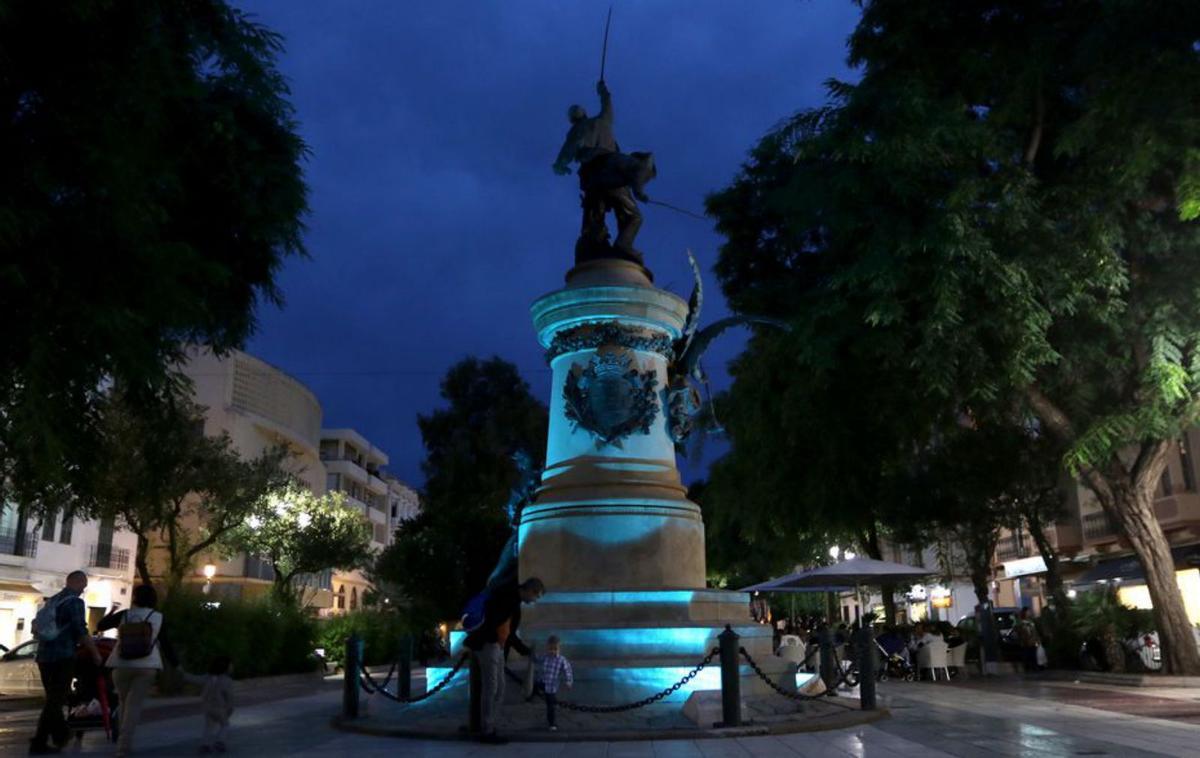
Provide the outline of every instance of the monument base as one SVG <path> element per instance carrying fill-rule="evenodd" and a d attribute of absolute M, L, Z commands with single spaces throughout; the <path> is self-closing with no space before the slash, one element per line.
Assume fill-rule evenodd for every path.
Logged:
<path fill-rule="evenodd" d="M 659 589 L 655 590 L 617 590 L 547 593 L 537 605 L 524 608 L 519 635 L 540 654 L 545 651 L 546 641 L 552 634 L 559 638 L 563 654 L 573 663 L 574 688 L 560 691 L 560 698 L 575 703 L 604 706 L 625 704 L 646 698 L 672 686 L 698 665 L 718 643 L 718 636 L 728 625 L 741 636 L 740 643 L 773 678 L 787 665 L 773 654 L 773 629 L 750 620 L 748 594 L 710 589 Z M 714 657 L 707 666 L 662 702 L 683 704 L 693 692 L 721 690 L 719 657 Z M 765 694 L 769 689 L 744 662 L 740 669 L 744 694 Z M 529 662 L 514 653 L 507 664 L 516 673 L 523 674 Z M 452 635 L 452 656 L 456 658 L 461 650 L 462 634 Z M 437 673 L 430 671 L 430 681 L 437 681 Z"/>

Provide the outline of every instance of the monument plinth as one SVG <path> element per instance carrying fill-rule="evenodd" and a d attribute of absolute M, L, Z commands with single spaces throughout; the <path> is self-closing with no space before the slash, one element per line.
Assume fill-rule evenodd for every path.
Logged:
<path fill-rule="evenodd" d="M 546 463 L 536 499 L 522 511 L 519 525 L 519 571 L 521 578 L 539 576 L 549 588 L 545 598 L 525 611 L 521 636 L 538 645 L 555 633 L 575 663 L 577 687 L 569 699 L 597 703 L 643 697 L 675 682 L 716 645 L 716 636 L 730 623 L 743 638 L 743 645 L 761 661 L 771 655 L 771 629 L 751 622 L 747 594 L 706 589 L 704 527 L 700 508 L 688 499 L 678 472 L 670 424 L 668 371 L 675 343 L 683 336 L 689 305 L 677 295 L 654 287 L 649 272 L 636 263 L 614 259 L 590 261 L 570 270 L 566 287 L 538 298 L 531 307 L 534 325 L 552 370 L 549 434 Z M 719 688 L 719 671 L 713 665 L 671 698 L 682 702 L 693 690 Z"/>

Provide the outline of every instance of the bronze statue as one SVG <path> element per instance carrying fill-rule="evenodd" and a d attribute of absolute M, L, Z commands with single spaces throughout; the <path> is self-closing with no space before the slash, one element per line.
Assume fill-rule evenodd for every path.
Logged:
<path fill-rule="evenodd" d="M 644 185 L 656 176 L 653 154 L 647 152 L 621 153 L 613 134 L 613 113 L 611 95 L 602 78 L 596 85 L 601 101 L 601 111 L 596 117 L 588 117 L 582 105 L 572 105 L 568 110 L 568 118 L 572 125 L 553 167 L 556 174 L 569 175 L 571 163 L 578 163 L 583 212 L 581 235 L 576 244 L 576 262 L 605 258 L 619 258 L 643 264 L 643 257 L 632 245 L 642 222 L 642 217 L 634 198 L 643 202 L 649 201 L 644 191 Z M 618 227 L 616 243 L 610 245 L 605 216 L 610 210 L 615 214 Z"/>

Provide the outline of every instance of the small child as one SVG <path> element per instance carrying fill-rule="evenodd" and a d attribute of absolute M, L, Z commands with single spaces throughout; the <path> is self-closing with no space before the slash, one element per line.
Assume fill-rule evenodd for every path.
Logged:
<path fill-rule="evenodd" d="M 560 640 L 556 635 L 552 635 L 547 639 L 546 654 L 541 657 L 541 678 L 540 682 L 546 704 L 548 724 L 551 731 L 557 731 L 556 716 L 557 695 L 559 687 L 560 678 L 565 676 L 565 684 L 568 689 L 573 686 L 573 672 L 569 660 L 560 653 Z"/>
<path fill-rule="evenodd" d="M 185 680 L 201 686 L 201 698 L 205 719 L 205 723 L 200 753 L 205 754 L 226 752 L 225 738 L 233 708 L 231 668 L 231 659 L 227 656 L 217 656 L 212 659 L 206 676 L 199 676 L 185 673 Z"/>

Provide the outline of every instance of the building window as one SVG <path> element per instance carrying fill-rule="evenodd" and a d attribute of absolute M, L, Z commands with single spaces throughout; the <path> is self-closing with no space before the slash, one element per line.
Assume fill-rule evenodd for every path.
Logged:
<path fill-rule="evenodd" d="M 1168 467 L 1164 467 L 1160 481 L 1160 496 L 1169 496 L 1173 494 L 1173 484 Z"/>
<path fill-rule="evenodd" d="M 350 596 L 349 609 L 354 611 L 357 607 L 358 601 L 357 587 L 352 587 Z"/>
<path fill-rule="evenodd" d="M 344 585 L 342 585 L 338 588 L 336 600 L 336 607 L 340 610 L 345 610 L 346 602 L 346 594 Z"/>
<path fill-rule="evenodd" d="M 41 539 L 44 541 L 53 542 L 57 523 L 57 512 L 55 508 L 47 511 L 43 517 L 43 525 Z"/>
<path fill-rule="evenodd" d="M 62 544 L 70 545 L 71 543 L 73 528 L 73 514 L 69 511 L 64 511 L 63 521 L 60 528 L 59 541 Z"/>
<path fill-rule="evenodd" d="M 1189 492 L 1196 492 L 1196 487 L 1195 474 L 1191 458 L 1187 435 L 1185 434 L 1179 439 L 1179 456 L 1185 490 Z"/>
<path fill-rule="evenodd" d="M 337 491 L 340 487 L 340 475 L 336 473 L 329 473 L 327 477 L 326 487 L 328 491 Z"/>

